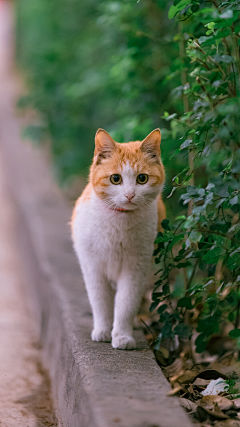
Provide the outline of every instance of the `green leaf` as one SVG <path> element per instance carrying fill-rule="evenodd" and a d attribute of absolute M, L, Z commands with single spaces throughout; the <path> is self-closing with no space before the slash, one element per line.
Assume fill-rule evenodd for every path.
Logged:
<path fill-rule="evenodd" d="M 239 33 L 240 31 L 240 25 L 237 25 L 234 29 L 235 34 Z"/>
<path fill-rule="evenodd" d="M 166 121 L 170 121 L 176 117 L 177 115 L 178 114 L 174 113 L 170 115 L 169 115 L 166 117 L 164 117 Z"/>
<path fill-rule="evenodd" d="M 158 311 L 159 314 L 161 314 L 165 311 L 168 306 L 167 304 L 164 304 L 160 306 L 157 311 Z"/>
<path fill-rule="evenodd" d="M 191 12 L 194 13 L 198 11 L 199 9 L 199 4 L 195 4 L 191 6 Z"/>
<path fill-rule="evenodd" d="M 240 253 L 238 248 L 237 250 L 236 250 L 230 254 L 228 258 L 227 259 L 227 263 L 226 261 L 227 266 L 230 270 L 234 270 L 236 268 L 240 266 Z"/>
<path fill-rule="evenodd" d="M 198 40 L 199 44 L 201 44 L 209 40 L 210 39 L 212 39 L 212 37 L 201 36 L 201 38 L 200 36 Z"/>
<path fill-rule="evenodd" d="M 163 295 L 163 293 L 161 292 L 154 292 L 153 291 L 152 296 L 153 301 L 159 300 Z"/>
<path fill-rule="evenodd" d="M 207 338 L 203 332 L 202 334 L 201 334 L 196 338 L 195 343 L 196 347 L 196 351 L 197 353 L 201 353 L 206 350 L 207 344 Z"/>
<path fill-rule="evenodd" d="M 215 187 L 215 184 L 211 183 L 209 183 L 206 188 L 206 190 L 210 191 L 211 190 Z"/>
<path fill-rule="evenodd" d="M 173 4 L 170 8 L 168 14 L 168 18 L 171 19 L 179 12 L 183 9 L 189 4 L 191 3 L 191 0 L 181 0 L 175 5 Z"/>
<path fill-rule="evenodd" d="M 191 297 L 184 297 L 180 299 L 177 304 L 177 307 L 185 307 L 190 310 L 191 309 L 193 308 Z"/>
<path fill-rule="evenodd" d="M 186 220 L 186 216 L 185 215 L 181 215 L 177 217 L 176 216 L 176 220 Z"/>
<path fill-rule="evenodd" d="M 163 326 L 161 330 L 162 336 L 165 337 L 173 337 L 174 335 L 172 331 L 172 326 L 171 322 L 166 322 Z"/>
<path fill-rule="evenodd" d="M 153 302 L 152 303 L 150 307 L 149 310 L 151 313 L 159 304 L 159 300 L 157 300 Z"/>
<path fill-rule="evenodd" d="M 191 139 L 187 139 L 181 144 L 180 148 L 183 149 L 187 148 L 188 147 L 192 144 L 193 140 Z"/>
<path fill-rule="evenodd" d="M 216 247 L 214 247 L 214 248 L 207 252 L 205 254 L 201 260 L 208 264 L 214 264 L 218 262 L 219 258 L 223 257 L 223 254 L 224 256 L 226 252 L 224 248 Z"/>
<path fill-rule="evenodd" d="M 175 327 L 173 332 L 181 338 L 184 339 L 190 339 L 192 335 L 192 332 L 189 326 L 183 323 L 180 323 Z"/>
<path fill-rule="evenodd" d="M 181 235 L 174 236 L 171 242 L 168 247 L 168 250 L 171 250 L 174 245 L 180 241 L 184 239 L 184 234 L 179 234 Z"/>
<path fill-rule="evenodd" d="M 233 16 L 233 11 L 230 9 L 229 9 L 225 11 L 221 14 L 220 13 L 220 18 L 225 19 L 231 19 Z"/>
<path fill-rule="evenodd" d="M 212 21 L 213 22 L 211 22 L 207 24 L 205 24 L 205 28 L 206 27 L 211 30 L 214 29 L 214 28 L 216 24 L 216 23 Z"/>
<path fill-rule="evenodd" d="M 161 224 L 162 228 L 166 230 L 170 230 L 169 224 L 169 220 L 168 219 L 164 219 Z"/>
<path fill-rule="evenodd" d="M 191 266 L 191 262 L 189 261 L 185 262 L 183 262 L 176 265 L 176 268 L 181 269 L 181 268 L 185 268 L 189 266 Z"/>
<path fill-rule="evenodd" d="M 158 336 L 157 340 L 155 341 L 154 348 L 155 350 L 159 350 L 161 345 L 162 340 L 162 336 L 161 332 Z"/>
<path fill-rule="evenodd" d="M 202 234 L 199 232 L 195 230 L 192 230 L 189 236 L 189 238 L 190 242 L 195 243 L 195 244 L 199 242 L 200 242 L 201 238 L 202 238 Z"/>
<path fill-rule="evenodd" d="M 231 198 L 229 202 L 231 206 L 232 205 L 238 204 L 238 195 L 234 196 L 232 199 Z"/>
<path fill-rule="evenodd" d="M 170 291 L 169 285 L 167 284 L 165 284 L 162 289 L 162 291 L 164 295 L 168 295 Z"/>
<path fill-rule="evenodd" d="M 219 332 L 219 326 L 220 328 L 219 322 L 219 318 L 220 320 L 222 313 L 220 309 L 213 314 L 200 319 L 198 323 L 197 330 L 199 332 L 203 332 L 206 336 L 210 336 L 211 334 Z"/>
<path fill-rule="evenodd" d="M 157 237 L 155 241 L 155 243 L 158 243 L 167 242 L 172 239 L 172 233 L 168 233 L 162 234 L 164 233 L 159 232 Z"/>
<path fill-rule="evenodd" d="M 229 332 L 229 336 L 233 338 L 237 338 L 240 337 L 240 329 L 236 328 L 238 329 L 234 329 Z"/>
<path fill-rule="evenodd" d="M 222 62 L 225 63 L 229 64 L 230 63 L 234 61 L 234 58 L 232 56 L 228 55 L 221 55 L 217 54 L 215 55 L 214 56 L 214 60 L 218 63 Z"/>

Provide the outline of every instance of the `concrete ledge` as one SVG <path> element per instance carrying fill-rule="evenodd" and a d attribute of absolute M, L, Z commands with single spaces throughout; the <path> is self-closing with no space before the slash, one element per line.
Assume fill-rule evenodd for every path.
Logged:
<path fill-rule="evenodd" d="M 147 349 L 145 340 L 141 332 L 137 331 L 138 351 L 124 351 L 114 350 L 110 344 L 91 342 L 90 337 L 92 322 L 91 313 L 80 270 L 72 248 L 68 223 L 70 216 L 70 210 L 57 187 L 53 183 L 46 160 L 41 152 L 25 142 L 21 142 L 19 137 L 23 121 L 16 116 L 13 108 L 18 92 L 18 88 L 10 77 L 6 76 L 0 83 L 0 145 L 5 165 L 5 169 L 12 195 L 15 201 L 19 219 L 19 242 L 30 284 L 27 290 L 36 321 L 37 328 L 43 349 L 43 361 L 50 374 L 60 427 L 111 427 L 115 426 L 128 427 L 190 427 L 191 423 L 176 398 L 166 397 L 169 385 L 155 361 L 151 351 Z"/>

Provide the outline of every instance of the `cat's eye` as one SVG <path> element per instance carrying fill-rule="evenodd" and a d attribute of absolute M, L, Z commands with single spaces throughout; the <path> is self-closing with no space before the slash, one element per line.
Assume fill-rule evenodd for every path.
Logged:
<path fill-rule="evenodd" d="M 114 174 L 110 176 L 110 180 L 112 184 L 117 185 L 121 184 L 122 180 L 122 178 L 120 174 Z"/>
<path fill-rule="evenodd" d="M 149 178 L 150 177 L 146 174 L 139 174 L 137 177 L 137 183 L 142 185 L 147 183 Z"/>

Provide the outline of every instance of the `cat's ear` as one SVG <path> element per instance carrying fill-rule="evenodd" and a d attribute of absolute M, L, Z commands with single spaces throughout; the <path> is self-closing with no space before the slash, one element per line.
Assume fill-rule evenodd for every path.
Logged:
<path fill-rule="evenodd" d="M 98 129 L 95 136 L 95 146 L 94 157 L 95 157 L 98 164 L 100 164 L 101 160 L 101 159 L 109 157 L 111 157 L 112 153 L 115 151 L 116 147 L 116 143 L 106 131 L 102 129 Z"/>
<path fill-rule="evenodd" d="M 159 128 L 158 128 L 154 130 L 142 141 L 140 148 L 142 152 L 147 154 L 148 156 L 149 157 L 153 159 L 158 160 L 161 153 L 160 149 L 161 137 L 161 133 Z"/>

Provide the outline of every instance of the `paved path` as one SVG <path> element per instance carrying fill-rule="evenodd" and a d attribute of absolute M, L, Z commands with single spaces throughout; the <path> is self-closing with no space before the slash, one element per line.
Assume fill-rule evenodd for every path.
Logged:
<path fill-rule="evenodd" d="M 9 196 L 4 179 L 2 160 L 0 155 L 0 198 L 1 202 L 0 217 L 0 427 L 24 427 L 51 426 L 56 425 L 49 395 L 49 381 L 41 366 L 41 356 L 39 346 L 35 341 L 34 330 L 23 291 L 24 276 L 15 239 L 17 231 L 17 224 L 14 207 Z"/>
<path fill-rule="evenodd" d="M 3 161 L 1 155 L 1 128 L 0 130 L 0 254 L 0 427 L 48 427 L 57 425 L 52 406 L 50 395 L 50 387 L 48 377 L 42 368 L 41 361 L 41 352 L 35 339 L 33 321 L 27 307 L 26 297 L 24 293 L 24 267 L 21 263 L 16 239 L 18 230 L 18 225 L 14 205 L 10 197 L 5 179 Z M 8 42 L 11 38 L 11 16 L 10 3 L 0 0 L 0 78 L 5 74 L 7 65 L 11 63 L 11 50 L 7 49 Z"/>

